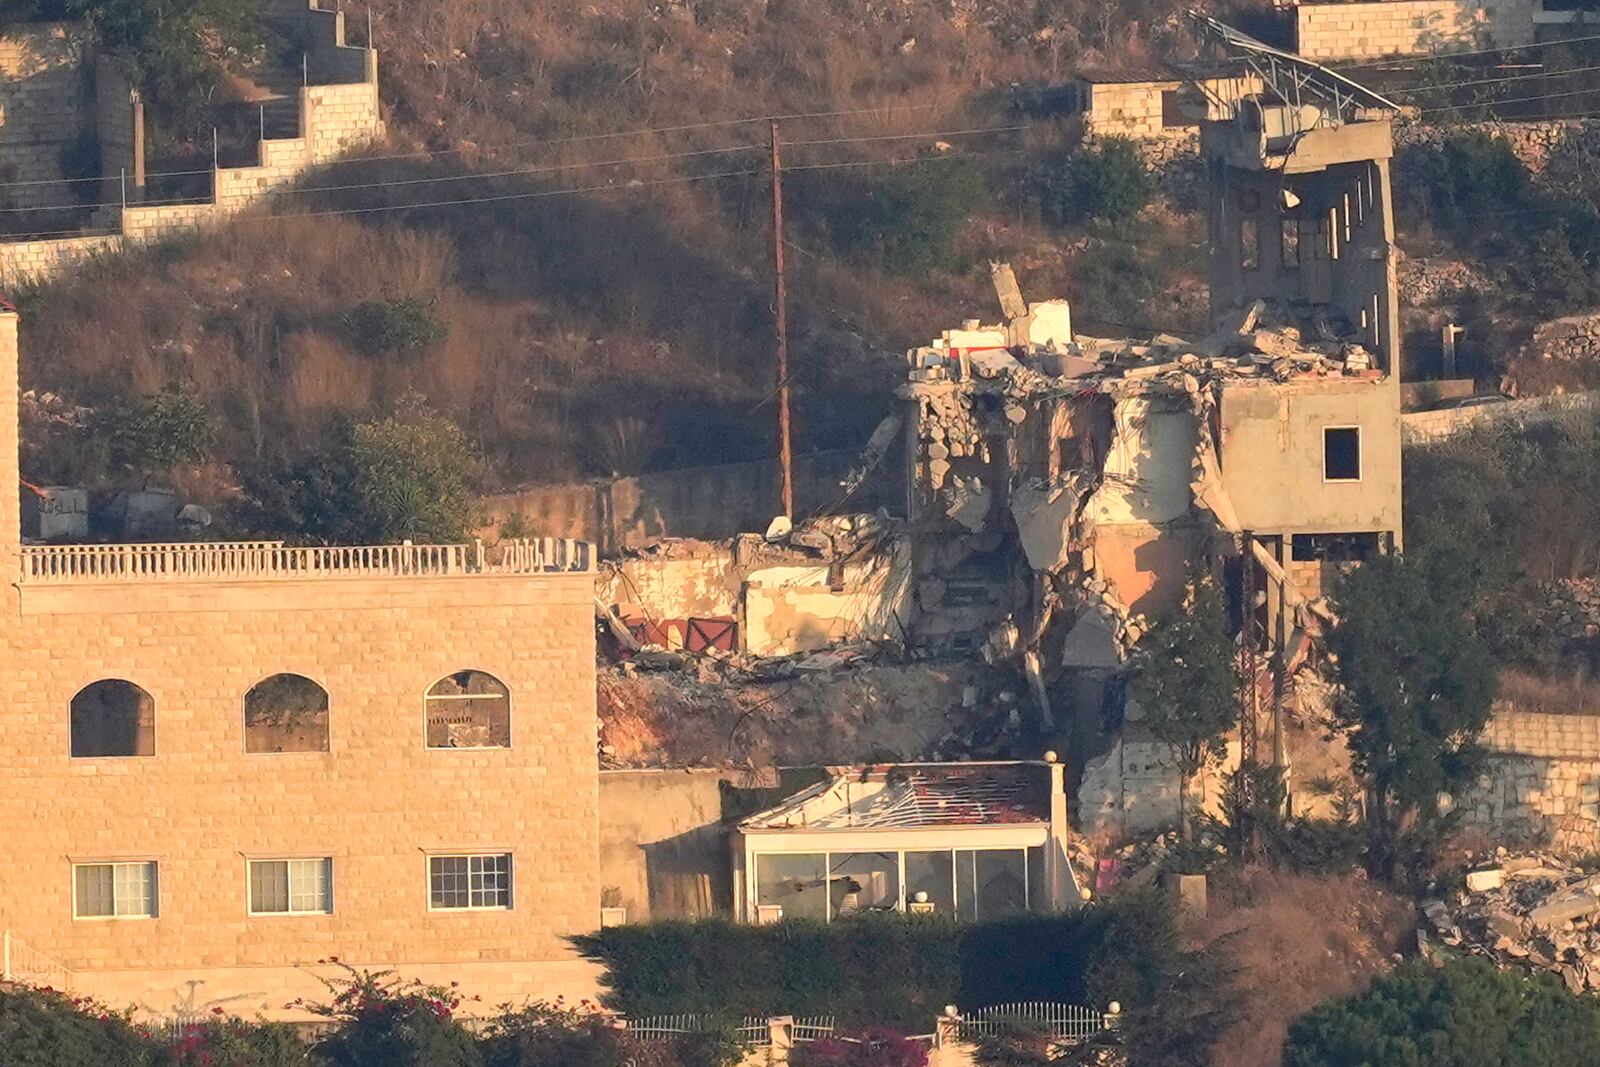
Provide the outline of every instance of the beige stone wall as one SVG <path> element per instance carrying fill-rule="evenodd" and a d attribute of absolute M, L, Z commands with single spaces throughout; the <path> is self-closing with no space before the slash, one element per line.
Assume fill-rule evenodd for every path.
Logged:
<path fill-rule="evenodd" d="M 1410 413 L 1401 416 L 1404 443 L 1409 446 L 1422 445 L 1443 441 L 1477 429 L 1509 425 L 1533 425 L 1589 416 L 1600 404 L 1600 394 L 1591 392 L 1531 398 L 1495 405 Z"/>
<path fill-rule="evenodd" d="M 592 573 L 431 577 L 18 584 L 19 501 L 10 493 L 0 496 L 0 753 L 0 929 L 71 969 L 73 987 L 122 1003 L 167 1007 L 194 980 L 201 1001 L 239 997 L 253 1009 L 292 988 L 306 992 L 308 966 L 325 957 L 457 979 L 491 1004 L 508 998 L 585 991 L 593 973 L 575 963 L 563 939 L 598 926 L 599 879 Z M 309 676 L 330 693 L 330 750 L 326 753 L 246 755 L 242 698 L 255 681 L 285 670 Z M 441 676 L 466 668 L 489 671 L 509 687 L 512 703 L 511 747 L 502 749 L 426 749 L 422 695 Z M 145 688 L 155 700 L 155 755 L 143 758 L 70 758 L 68 702 L 82 686 L 103 678 L 125 678 Z M 426 853 L 444 850 L 513 853 L 514 901 L 510 910 L 430 912 Z M 158 918 L 82 921 L 73 918 L 72 863 L 121 859 L 159 862 Z M 334 909 L 332 915 L 251 917 L 246 904 L 248 859 L 332 857 Z M 17 445 L 15 314 L 0 314 L 0 465 L 15 484 Z"/>
<path fill-rule="evenodd" d="M 1540 6 L 1537 0 L 1516 0 L 1492 5 L 1473 0 L 1381 0 L 1365 3 L 1302 3 L 1295 8 L 1297 51 L 1313 60 L 1340 60 L 1524 45 L 1534 41 L 1534 13 Z"/>
<path fill-rule="evenodd" d="M 72 187 L 55 184 L 29 186 L 12 183 L 57 182 L 62 178 L 61 153 L 84 129 L 93 129 L 94 116 L 91 83 L 85 62 L 86 40 L 84 31 L 74 24 L 48 23 L 8 27 L 0 37 L 0 183 L 0 206 L 52 206 L 73 202 Z"/>

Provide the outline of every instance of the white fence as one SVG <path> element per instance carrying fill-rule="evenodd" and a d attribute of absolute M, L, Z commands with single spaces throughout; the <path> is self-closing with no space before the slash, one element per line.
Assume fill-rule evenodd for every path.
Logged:
<path fill-rule="evenodd" d="M 1116 1028 L 1120 1015 L 1120 1008 L 1113 1003 L 1111 1010 L 1104 1012 L 1081 1006 L 1051 1002 L 1024 1002 L 992 1006 L 957 1016 L 955 1028 L 959 1038 L 969 1040 L 996 1035 L 1012 1028 L 1042 1031 L 1062 1041 L 1081 1042 Z"/>
<path fill-rule="evenodd" d="M 71 972 L 65 965 L 34 949 L 8 931 L 0 931 L 0 981 L 65 990 L 71 985 Z"/>
<path fill-rule="evenodd" d="M 590 572 L 593 568 L 592 546 L 582 541 L 544 538 L 485 544 L 422 545 L 410 544 L 344 547 L 289 547 L 280 542 L 169 543 L 104 545 L 32 545 L 22 547 L 23 584 L 125 583 L 161 581 L 276 580 L 359 577 L 430 577 L 472 575 L 514 575 L 559 572 Z"/>

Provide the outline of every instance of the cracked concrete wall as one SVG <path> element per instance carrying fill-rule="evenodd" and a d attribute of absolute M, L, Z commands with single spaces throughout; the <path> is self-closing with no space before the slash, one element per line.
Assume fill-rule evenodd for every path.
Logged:
<path fill-rule="evenodd" d="M 748 573 L 743 588 L 742 640 L 747 651 L 760 655 L 788 655 L 861 640 L 903 641 L 914 613 L 910 541 L 898 540 L 885 552 L 875 554 L 862 561 L 845 563 L 836 576 L 826 562 L 812 566 L 767 567 Z"/>
<path fill-rule="evenodd" d="M 1223 483 L 1242 527 L 1262 533 L 1331 532 L 1392 532 L 1398 539 L 1401 526 L 1401 432 L 1398 382 L 1392 377 L 1386 380 L 1320 380 L 1279 384 L 1228 381 L 1222 388 L 1220 461 Z M 1331 482 L 1324 477 L 1324 429 L 1360 427 L 1360 480 Z"/>

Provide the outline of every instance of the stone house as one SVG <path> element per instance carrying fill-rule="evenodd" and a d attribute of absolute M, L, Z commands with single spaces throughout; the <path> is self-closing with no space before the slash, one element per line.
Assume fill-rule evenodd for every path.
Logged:
<path fill-rule="evenodd" d="M 568 950 L 565 938 L 599 925 L 593 566 L 588 544 L 555 540 L 469 545 L 290 548 L 278 543 L 91 545 L 23 545 L 16 489 L 0 499 L 0 827 L 0 929 L 5 977 L 46 983 L 152 1013 L 215 1005 L 232 1012 L 281 1016 L 292 997 L 323 997 L 328 958 L 436 981 L 455 981 L 490 1006 L 515 997 L 590 994 L 594 972 Z M 0 450 L 8 485 L 18 484 L 17 314 L 0 310 Z"/>

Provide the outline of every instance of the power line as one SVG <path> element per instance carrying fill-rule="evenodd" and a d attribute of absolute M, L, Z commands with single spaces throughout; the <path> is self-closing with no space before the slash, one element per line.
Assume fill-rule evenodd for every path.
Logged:
<path fill-rule="evenodd" d="M 946 137 L 981 134 L 1023 131 L 1032 127 L 1026 125 L 1005 126 L 937 131 L 929 131 L 905 134 L 868 136 L 781 142 L 782 147 L 808 146 L 908 140 L 926 137 Z"/>
<path fill-rule="evenodd" d="M 1470 81 L 1421 86 L 1395 90 L 1387 90 L 1387 95 L 1393 96 L 1435 91 L 1534 79 L 1551 78 L 1600 71 L 1599 65 L 1556 71 L 1544 71 L 1532 74 L 1516 75 Z"/>
<path fill-rule="evenodd" d="M 1435 62 L 1453 60 L 1466 57 L 1524 51 L 1549 47 L 1600 41 L 1600 35 L 1530 43 L 1523 45 L 1455 52 L 1445 52 L 1416 57 L 1399 57 L 1365 63 L 1339 66 L 1333 69 L 1339 71 L 1379 68 L 1409 61 L 1416 62 Z"/>
<path fill-rule="evenodd" d="M 431 150 L 333 160 L 321 165 L 328 166 L 413 158 L 433 158 L 479 151 L 507 151 L 516 149 L 642 136 L 770 122 L 843 117 L 899 111 L 925 111 L 947 106 L 942 104 L 928 103 L 924 104 L 894 104 L 877 107 L 754 116 L 680 125 L 551 138 L 480 148 L 466 148 Z"/>
<path fill-rule="evenodd" d="M 1600 85 L 1592 88 L 1588 88 L 1524 97 L 1492 100 L 1475 103 L 1448 105 L 1419 109 L 1417 114 L 1425 114 L 1481 108 L 1491 108 L 1515 104 L 1540 102 L 1545 100 L 1600 93 Z"/>

